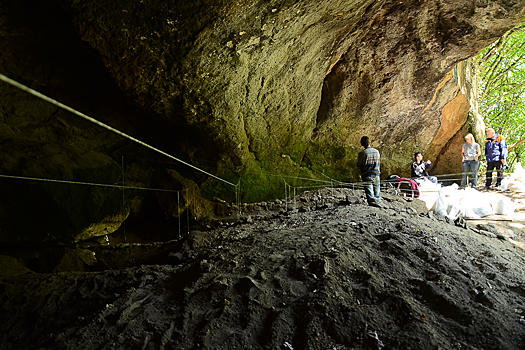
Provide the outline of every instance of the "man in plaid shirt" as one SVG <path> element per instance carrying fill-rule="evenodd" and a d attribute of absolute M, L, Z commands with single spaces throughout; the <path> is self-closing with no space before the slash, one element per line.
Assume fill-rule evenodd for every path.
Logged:
<path fill-rule="evenodd" d="M 365 149 L 358 154 L 358 158 L 357 165 L 360 171 L 368 204 L 371 205 L 380 207 L 381 200 L 380 195 L 380 154 L 375 148 L 371 147 L 370 139 L 366 136 L 361 137 L 361 144 Z"/>

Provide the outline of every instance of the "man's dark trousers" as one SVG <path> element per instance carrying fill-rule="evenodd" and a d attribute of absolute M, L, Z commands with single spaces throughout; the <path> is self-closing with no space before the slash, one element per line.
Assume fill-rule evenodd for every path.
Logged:
<path fill-rule="evenodd" d="M 487 162 L 486 182 L 485 187 L 488 188 L 492 185 L 492 180 L 493 170 L 496 169 L 497 171 L 497 180 L 496 185 L 497 187 L 501 186 L 501 183 L 503 179 L 502 161 L 496 161 L 494 162 Z"/>

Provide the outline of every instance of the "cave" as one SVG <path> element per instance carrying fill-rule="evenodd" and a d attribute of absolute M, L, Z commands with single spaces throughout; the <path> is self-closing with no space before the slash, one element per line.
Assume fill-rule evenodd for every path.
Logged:
<path fill-rule="evenodd" d="M 6 349 L 112 348 L 277 348 L 316 349 L 324 342 L 335 349 L 436 349 L 440 347 L 518 349 L 524 328 L 498 316 L 498 325 L 509 330 L 492 329 L 487 325 L 499 302 L 524 315 L 525 282 L 519 272 L 505 268 L 497 249 L 513 250 L 512 264 L 524 258 L 518 246 L 493 247 L 471 237 L 454 239 L 455 224 L 428 216 L 428 208 L 406 198 L 393 198 L 384 213 L 361 209 L 357 157 L 364 134 L 381 153 L 381 179 L 393 174 L 409 177 L 414 151 L 436 163 L 431 172 L 447 185 L 455 182 L 446 175 L 461 172 L 461 143 L 465 133 L 484 134 L 471 114 L 462 64 L 524 20 L 524 0 L 337 1 L 279 0 L 122 1 L 24 0 L 0 2 L 0 145 L 0 217 L 2 318 L 10 321 L 1 329 Z M 464 246 L 463 252 L 439 251 L 433 239 L 441 231 Z M 247 254 L 234 255 L 234 249 L 260 247 L 254 254 L 268 263 L 268 269 L 255 268 Z M 297 233 L 299 249 L 288 240 L 274 245 L 257 236 L 272 240 L 277 229 L 284 235 Z M 381 267 L 404 275 L 399 283 L 378 274 Z M 305 237 L 328 239 L 311 253 Z M 381 260 L 367 261 L 363 250 L 379 249 Z M 340 231 L 359 235 L 364 241 L 346 238 L 335 245 Z M 505 284 L 505 296 L 493 292 L 489 282 Z M 220 320 L 228 311 L 235 326 L 221 327 Z M 371 306 L 371 315 L 356 311 L 355 302 Z M 425 223 L 428 232 L 416 231 L 414 214 Z M 444 341 L 443 329 L 452 332 L 458 341 Z M 348 252 L 353 249 L 362 263 L 353 262 Z M 64 293 L 62 303 L 45 301 Z M 104 327 L 108 329 L 99 339 L 93 333 Z M 470 297 L 477 307 L 461 306 Z M 388 326 L 392 336 L 377 335 Z M 414 273 L 418 258 L 425 267 Z M 483 281 L 473 279 L 484 268 Z M 36 321 L 30 315 L 43 306 Z M 345 287 L 337 278 L 354 281 Z M 287 269 L 270 272 L 270 265 Z M 374 217 L 379 226 L 366 225 Z M 512 331 L 514 340 L 502 339 Z M 453 268 L 447 257 L 462 269 Z M 323 227 L 323 214 L 330 218 Z"/>

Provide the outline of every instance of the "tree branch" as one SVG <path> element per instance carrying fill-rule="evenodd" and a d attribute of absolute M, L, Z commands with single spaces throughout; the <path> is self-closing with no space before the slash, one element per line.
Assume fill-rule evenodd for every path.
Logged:
<path fill-rule="evenodd" d="M 508 151 L 512 150 L 514 148 L 524 142 L 525 142 L 525 138 L 524 138 L 520 140 L 512 145 L 513 146 L 508 147 Z"/>

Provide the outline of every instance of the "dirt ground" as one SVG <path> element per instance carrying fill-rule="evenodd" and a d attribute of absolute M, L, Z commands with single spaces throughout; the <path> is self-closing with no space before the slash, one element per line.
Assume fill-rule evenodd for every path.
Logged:
<path fill-rule="evenodd" d="M 84 272 L 33 273 L 21 256 L 0 256 L 0 345 L 4 349 L 357 349 L 525 349 L 525 249 L 525 212 L 521 196 L 508 194 L 521 203 L 513 216 L 451 221 L 428 212 L 424 202 L 416 199 L 385 195 L 383 208 L 366 206 L 362 192 L 343 189 L 325 189 L 304 193 L 288 201 L 243 205 L 241 217 L 221 220 L 205 229 L 195 230 L 181 240 L 144 244 L 82 245 L 64 255 L 71 263 L 80 257 Z"/>

